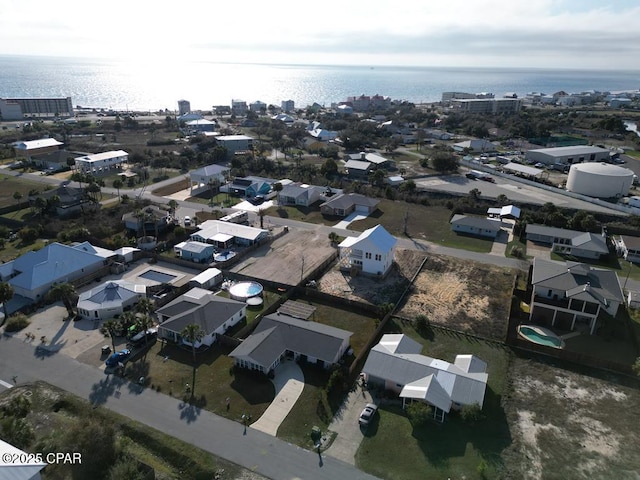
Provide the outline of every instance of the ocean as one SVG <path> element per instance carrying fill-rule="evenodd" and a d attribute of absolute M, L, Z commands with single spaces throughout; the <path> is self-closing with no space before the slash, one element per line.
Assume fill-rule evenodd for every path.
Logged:
<path fill-rule="evenodd" d="M 257 101 L 279 105 L 284 100 L 294 100 L 297 109 L 316 102 L 326 106 L 345 100 L 349 96 L 380 94 L 393 99 L 418 103 L 439 102 L 443 91 L 492 92 L 498 97 L 513 92 L 521 96 L 529 92 L 553 93 L 562 90 L 572 94 L 591 90 L 604 91 L 636 90 L 640 88 L 640 71 L 606 71 L 505 68 L 336 66 L 245 64 L 228 64 L 209 61 L 186 62 L 169 58 L 161 63 L 140 61 L 126 62 L 98 59 L 0 55 L 0 98 L 43 97 L 72 97 L 74 106 L 150 111 L 177 109 L 177 100 L 190 100 L 192 109 L 210 110 L 213 105 L 230 105 L 232 99 L 240 99 L 250 103 Z"/>

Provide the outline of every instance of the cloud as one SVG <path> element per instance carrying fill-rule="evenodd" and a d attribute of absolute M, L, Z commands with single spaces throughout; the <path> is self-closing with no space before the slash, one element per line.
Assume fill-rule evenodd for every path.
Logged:
<path fill-rule="evenodd" d="M 149 3 L 115 0 L 100 6 L 76 0 L 64 1 L 64 8 L 54 2 L 35 0 L 0 0 L 0 53 L 158 58 L 203 57 L 224 61 L 314 63 L 413 64 L 470 62 L 474 65 L 495 66 L 575 66 L 640 68 L 640 32 L 632 26 L 640 24 L 640 7 L 635 0 L 610 0 L 605 4 L 595 0 L 473 0 L 448 0 L 444 2 L 406 2 L 402 4 L 388 0 L 325 0 L 319 4 L 296 0 L 216 2 L 194 0 L 187 5 L 171 2 Z"/>

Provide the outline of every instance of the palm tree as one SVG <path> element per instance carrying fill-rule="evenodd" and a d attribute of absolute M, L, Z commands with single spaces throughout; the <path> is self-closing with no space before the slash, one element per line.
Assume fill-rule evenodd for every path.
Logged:
<path fill-rule="evenodd" d="M 7 318 L 7 309 L 6 305 L 8 301 L 10 301 L 14 294 L 14 290 L 12 286 L 8 283 L 4 282 L 0 282 L 0 301 L 2 304 L 4 317 L 2 323 L 0 326 L 4 324 Z"/>
<path fill-rule="evenodd" d="M 264 228 L 263 225 L 264 221 L 264 217 L 266 213 L 266 209 L 259 209 L 257 212 L 258 215 L 260 219 L 260 227 L 261 229 Z"/>
<path fill-rule="evenodd" d="M 206 334 L 200 326 L 196 324 L 189 324 L 183 328 L 179 335 L 186 341 L 191 344 L 192 348 L 194 366 L 196 361 L 196 349 L 195 344 L 201 341 Z"/>
<path fill-rule="evenodd" d="M 136 306 L 136 310 L 137 312 L 147 316 L 150 316 L 154 309 L 154 302 L 147 297 L 142 297 L 138 302 Z"/>
<path fill-rule="evenodd" d="M 168 202 L 168 204 L 172 217 L 175 216 L 176 208 L 177 210 L 178 203 L 176 200 L 172 199 Z"/>
<path fill-rule="evenodd" d="M 145 344 L 146 348 L 148 344 L 147 330 L 153 327 L 154 323 L 152 318 L 148 314 L 144 314 L 137 317 L 136 324 L 144 334 Z"/>
<path fill-rule="evenodd" d="M 130 311 L 127 311 L 122 314 L 120 318 L 121 325 L 124 331 L 125 335 L 127 335 L 130 327 L 136 324 L 137 320 L 137 318 L 135 314 Z"/>
<path fill-rule="evenodd" d="M 115 338 L 120 327 L 118 321 L 114 320 L 115 319 L 111 319 L 106 321 L 103 325 L 104 329 L 108 332 L 111 338 L 113 351 L 114 352 L 116 351 L 115 344 Z"/>
<path fill-rule="evenodd" d="M 75 287 L 71 283 L 65 282 L 63 283 L 59 283 L 53 286 L 49 292 L 50 297 L 55 300 L 62 300 L 62 301 L 67 311 L 70 318 L 74 315 L 74 299 L 77 300 L 77 295 Z"/>
<path fill-rule="evenodd" d="M 117 190 L 118 197 L 120 200 L 120 190 L 123 186 L 123 181 L 120 179 L 118 178 L 113 181 L 113 188 L 116 188 Z"/>

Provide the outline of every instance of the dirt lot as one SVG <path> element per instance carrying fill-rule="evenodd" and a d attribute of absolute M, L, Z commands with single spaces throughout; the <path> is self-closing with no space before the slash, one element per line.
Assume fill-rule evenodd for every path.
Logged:
<path fill-rule="evenodd" d="M 396 303 L 402 293 L 424 259 L 426 254 L 412 250 L 398 249 L 395 253 L 395 265 L 391 272 L 382 280 L 361 276 L 352 277 L 346 272 L 342 272 L 336 265 L 318 281 L 318 289 L 323 292 L 357 301 L 373 304 Z"/>
<path fill-rule="evenodd" d="M 617 383 L 615 378 L 600 379 L 561 369 L 542 363 L 516 358 L 512 363 L 510 372 L 512 391 L 505 409 L 508 417 L 513 439 L 512 445 L 505 453 L 505 464 L 509 466 L 510 474 L 507 478 L 539 479 L 638 479 L 640 470 L 640 433 L 637 428 L 640 423 L 640 391 Z"/>
<path fill-rule="evenodd" d="M 412 319 L 421 314 L 426 315 L 430 322 L 442 325 L 456 330 L 469 332 L 482 337 L 502 340 L 505 334 L 514 273 L 508 270 L 466 260 L 431 255 L 417 278 L 412 292 L 396 314 Z"/>
<path fill-rule="evenodd" d="M 269 245 L 261 246 L 249 256 L 230 269 L 232 272 L 239 273 L 259 279 L 263 279 L 287 285 L 296 285 L 304 277 L 335 253 L 335 248 L 331 246 L 326 234 L 315 231 L 299 231 L 289 227 L 289 231 Z"/>

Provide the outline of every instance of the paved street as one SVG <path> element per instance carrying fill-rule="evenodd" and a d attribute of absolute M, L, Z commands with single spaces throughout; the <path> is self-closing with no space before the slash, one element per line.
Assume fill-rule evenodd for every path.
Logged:
<path fill-rule="evenodd" d="M 245 429 L 242 424 L 219 417 L 206 411 L 186 405 L 176 399 L 148 389 L 141 390 L 137 384 L 126 382 L 118 377 L 108 376 L 96 368 L 88 366 L 61 354 L 44 355 L 32 345 L 19 339 L 3 336 L 0 340 L 1 355 L 0 360 L 0 390 L 5 390 L 15 375 L 18 384 L 40 379 L 89 400 L 94 404 L 114 411 L 164 432 L 170 432 L 173 436 L 270 478 L 287 480 L 298 479 L 334 480 L 339 479 L 375 479 L 344 462 L 323 454 L 321 458 L 316 452 L 308 451 L 251 428 Z"/>

